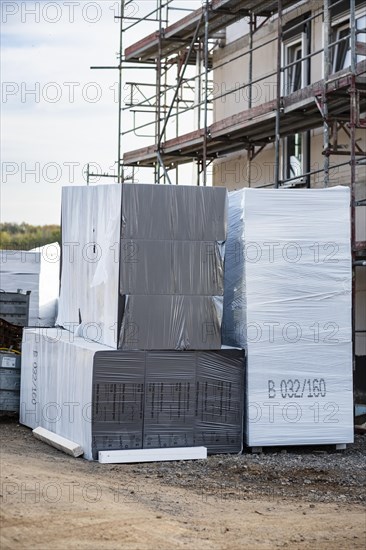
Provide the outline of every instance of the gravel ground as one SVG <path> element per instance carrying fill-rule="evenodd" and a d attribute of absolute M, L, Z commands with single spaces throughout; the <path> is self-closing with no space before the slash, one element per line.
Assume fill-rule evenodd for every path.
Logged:
<path fill-rule="evenodd" d="M 225 455 L 210 456 L 207 461 L 191 461 L 129 466 L 131 473 L 149 478 L 157 478 L 164 484 L 187 488 L 200 494 L 205 499 L 236 499 L 244 500 L 260 496 L 275 500 L 279 498 L 285 499 L 300 498 L 309 502 L 349 502 L 362 503 L 366 502 L 366 435 L 354 437 L 356 442 L 343 451 L 336 451 L 334 447 L 270 449 L 259 454 Z M 125 467 L 115 465 L 110 468 L 117 473 L 126 471 Z"/>
<path fill-rule="evenodd" d="M 90 473 L 98 473 L 101 467 L 105 472 L 112 472 L 117 484 L 127 476 L 133 477 L 140 485 L 146 480 L 157 481 L 164 486 L 179 487 L 194 492 L 202 501 L 233 500 L 249 500 L 253 498 L 263 498 L 275 501 L 279 499 L 299 499 L 311 503 L 317 502 L 332 503 L 352 503 L 366 505 L 366 435 L 355 435 L 355 442 L 347 446 L 346 450 L 337 451 L 334 446 L 271 448 L 263 448 L 263 453 L 255 454 L 245 450 L 241 455 L 220 455 L 210 456 L 205 460 L 153 463 L 142 464 L 102 465 L 96 462 L 89 463 Z M 32 448 L 35 443 L 31 430 L 18 425 L 15 418 L 0 418 L 0 428 L 4 440 L 10 448 L 19 446 L 19 438 Z M 44 454 L 62 458 L 63 454 L 42 443 Z M 27 453 L 32 454 L 31 449 L 27 448 Z"/>
<path fill-rule="evenodd" d="M 204 461 L 121 465 L 101 464 L 66 455 L 34 438 L 30 429 L 21 426 L 15 421 L 1 422 L 0 549 L 5 550 L 50 550 L 118 550 L 184 549 L 193 550 L 267 550 L 287 548 L 294 550 L 324 550 L 365 549 L 365 474 L 366 436 L 357 436 L 356 442 L 345 451 L 336 452 L 333 448 L 275 449 L 256 455 L 245 453 L 239 456 L 213 456 Z"/>

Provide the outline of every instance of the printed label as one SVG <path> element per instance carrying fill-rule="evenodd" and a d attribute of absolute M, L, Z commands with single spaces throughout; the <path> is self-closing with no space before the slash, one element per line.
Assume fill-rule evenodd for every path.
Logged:
<path fill-rule="evenodd" d="M 2 367 L 5 368 L 16 368 L 16 357 L 4 356 L 2 358 Z"/>

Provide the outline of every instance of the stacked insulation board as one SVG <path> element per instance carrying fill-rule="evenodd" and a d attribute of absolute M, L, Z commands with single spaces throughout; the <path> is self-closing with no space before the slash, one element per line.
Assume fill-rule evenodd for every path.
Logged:
<path fill-rule="evenodd" d="M 30 251 L 10 250 L 0 250 L 0 268 L 1 290 L 7 292 L 16 292 L 21 289 L 24 293 L 30 291 L 28 326 L 54 327 L 57 310 L 57 302 L 59 291 L 60 248 L 57 242 Z M 11 323 L 11 317 L 6 319 Z M 15 319 L 14 324 L 18 324 Z"/>
<path fill-rule="evenodd" d="M 23 337 L 20 422 L 32 428 L 41 427 L 83 446 L 84 457 L 90 460 L 98 458 L 98 451 L 113 450 L 205 446 L 209 453 L 240 452 L 242 448 L 244 379 L 244 352 L 236 349 L 225 349 L 218 351 L 120 351 L 73 336 L 70 332 L 59 329 L 49 329 L 42 334 L 33 329 L 25 329 Z"/>
<path fill-rule="evenodd" d="M 5 411 L 10 412 L 19 412 L 20 376 L 20 367 L 21 363 L 20 359 L 20 355 L 12 352 L 0 351 L 0 413 Z"/>
<path fill-rule="evenodd" d="M 246 444 L 251 447 L 314 444 L 345 444 L 353 441 L 353 411 L 351 303 L 352 265 L 351 261 L 349 192 L 348 188 L 267 190 L 244 189 L 229 195 L 228 238 L 226 234 L 227 192 L 221 188 L 137 185 L 112 185 L 64 188 L 62 200 L 63 251 L 58 326 L 45 334 L 30 330 L 24 331 L 20 421 L 31 428 L 40 426 L 83 446 L 85 458 L 96 459 L 99 451 L 204 446 L 211 452 L 241 452 L 244 408 Z M 238 349 L 221 349 L 221 342 Z M 244 382 L 244 354 L 246 350 L 246 378 Z"/>
<path fill-rule="evenodd" d="M 241 452 L 243 436 L 244 352 L 238 349 L 221 349 L 221 330 L 224 286 L 223 279 L 227 216 L 227 191 L 223 188 L 174 187 L 145 185 L 109 185 L 105 186 L 64 188 L 62 196 L 62 270 L 57 328 L 42 332 L 25 329 L 22 348 L 21 422 L 32 428 L 41 427 L 81 446 L 87 459 L 96 459 L 100 451 L 197 447 L 205 447 L 210 452 Z"/>
<path fill-rule="evenodd" d="M 220 349 L 223 296 L 224 243 L 226 239 L 227 193 L 225 188 L 199 188 L 191 186 L 164 186 L 138 184 L 86 187 L 65 187 L 62 194 L 62 228 L 63 254 L 58 325 L 77 334 L 112 347 L 122 349 Z"/>
<path fill-rule="evenodd" d="M 351 326 L 351 299 L 352 277 L 350 226 L 350 197 L 348 188 L 338 187 L 325 190 L 309 189 L 265 190 L 245 189 L 231 193 L 229 200 L 228 238 L 226 251 L 223 343 L 245 348 L 247 353 L 246 396 L 246 445 L 253 447 L 258 446 L 349 443 L 353 441 L 352 333 Z"/>

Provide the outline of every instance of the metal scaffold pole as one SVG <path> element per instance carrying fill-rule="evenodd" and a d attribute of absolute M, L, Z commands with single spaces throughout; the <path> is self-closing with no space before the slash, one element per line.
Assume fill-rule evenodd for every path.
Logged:
<path fill-rule="evenodd" d="M 329 48 L 331 33 L 331 18 L 329 6 L 329 0 L 324 0 L 324 54 L 323 52 L 324 67 L 323 71 L 324 77 L 324 88 L 322 101 L 323 131 L 323 143 L 324 165 L 324 187 L 329 186 L 330 148 L 330 134 L 328 116 L 328 106 L 327 89 L 330 72 L 330 46 Z"/>
<path fill-rule="evenodd" d="M 121 0 L 120 9 L 120 34 L 119 57 L 119 66 L 118 64 L 119 72 L 118 101 L 118 107 L 119 111 L 118 116 L 118 149 L 117 164 L 118 162 L 117 171 L 117 179 L 118 183 L 122 183 L 124 178 L 122 162 L 122 153 L 121 149 L 122 145 L 121 141 L 122 135 L 122 80 L 123 74 L 122 70 L 123 56 L 123 28 L 124 6 L 124 0 Z"/>
<path fill-rule="evenodd" d="M 204 56 L 205 72 L 204 70 L 205 78 L 204 105 L 204 132 L 203 155 L 202 159 L 203 165 L 203 186 L 207 186 L 207 150 L 208 128 L 208 75 L 209 67 L 208 69 L 209 57 L 208 45 L 209 29 L 209 21 L 208 17 L 209 13 L 209 2 L 210 1 L 206 0 L 205 9 L 205 22 L 204 45 Z"/>
<path fill-rule="evenodd" d="M 249 75 L 248 104 L 248 108 L 251 109 L 252 107 L 252 91 L 253 69 L 253 42 L 254 32 L 256 25 L 256 19 L 255 15 L 251 12 L 249 22 L 249 64 L 248 71 Z M 251 185 L 251 173 L 253 156 L 254 150 L 254 146 L 249 146 L 247 149 L 247 173 L 248 187 L 252 186 Z"/>
<path fill-rule="evenodd" d="M 248 100 L 248 109 L 252 108 L 252 90 L 253 70 L 253 40 L 254 32 L 256 25 L 256 19 L 255 15 L 251 12 L 250 14 L 249 27 L 249 77 Z"/>
<path fill-rule="evenodd" d="M 350 128 L 350 148 L 351 180 L 351 195 L 352 221 L 353 219 L 352 228 L 352 236 L 353 242 L 355 235 L 354 213 L 355 197 L 356 171 L 356 137 L 357 115 L 357 109 L 358 105 L 357 98 L 357 93 L 355 76 L 356 62 L 356 30 L 355 7 L 355 0 L 350 0 L 350 34 L 351 56 L 351 63 L 352 83 L 349 90 L 350 96 L 350 120 L 349 124 Z"/>
<path fill-rule="evenodd" d="M 355 368 L 356 319 L 356 270 L 354 264 L 355 259 L 356 227 L 356 211 L 355 207 L 356 199 L 356 136 L 357 114 L 358 103 L 357 99 L 356 78 L 355 74 L 356 66 L 356 35 L 355 0 L 350 0 L 350 35 L 351 57 L 351 64 L 352 82 L 349 90 L 350 96 L 350 119 L 349 123 L 350 129 L 350 155 L 351 187 L 351 240 L 353 265 L 352 278 L 352 331 L 353 353 L 353 368 Z"/>
<path fill-rule="evenodd" d="M 280 178 L 280 128 L 281 106 L 281 78 L 282 70 L 281 72 L 282 42 L 282 0 L 278 0 L 278 25 L 277 34 L 278 32 L 277 41 L 277 85 L 276 89 L 277 95 L 277 105 L 275 127 L 275 167 L 274 180 L 275 188 L 279 188 Z"/>
<path fill-rule="evenodd" d="M 163 31 L 162 22 L 162 0 L 157 0 L 157 8 L 159 29 L 158 30 L 158 56 L 156 62 L 156 122 L 155 120 L 156 127 L 155 132 L 156 136 L 160 136 L 161 124 L 161 83 L 162 61 L 162 35 Z M 157 155 L 159 162 L 156 163 L 155 174 L 155 183 L 160 184 L 161 170 L 161 160 L 160 139 L 157 145 Z M 163 171 L 164 175 L 167 172 Z"/>

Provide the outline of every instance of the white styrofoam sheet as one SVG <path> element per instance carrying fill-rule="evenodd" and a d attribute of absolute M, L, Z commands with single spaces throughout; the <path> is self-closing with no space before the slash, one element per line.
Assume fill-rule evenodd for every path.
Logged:
<path fill-rule="evenodd" d="M 169 461 L 188 460 L 207 459 L 207 447 L 184 447 L 182 448 L 172 448 L 150 449 L 103 451 L 99 451 L 98 456 L 98 461 L 101 463 L 131 463 L 152 462 Z"/>
<path fill-rule="evenodd" d="M 83 454 L 83 450 L 81 446 L 76 443 L 65 438 L 46 429 L 41 427 L 38 427 L 32 431 L 34 437 L 47 444 L 54 447 L 59 450 L 74 457 L 78 457 Z"/>
<path fill-rule="evenodd" d="M 76 443 L 83 448 L 85 458 L 92 460 L 91 421 L 93 366 L 94 354 L 98 351 L 110 349 L 105 346 L 77 338 L 70 332 L 55 328 L 51 329 L 24 329 L 23 334 L 21 372 L 20 413 L 20 422 L 33 429 L 41 427 Z"/>
<path fill-rule="evenodd" d="M 57 303 L 59 291 L 59 280 L 60 248 L 58 243 L 52 243 L 30 251 L 10 250 L 0 250 L 0 257 L 1 289 L 7 292 L 15 292 L 19 289 L 25 292 L 30 291 L 30 296 L 29 317 L 28 326 L 34 326 L 49 327 L 54 326 L 57 310 Z"/>
<path fill-rule="evenodd" d="M 351 300 L 352 278 L 350 238 L 350 200 L 348 188 L 338 187 L 325 190 L 308 189 L 294 190 L 263 190 L 245 189 L 229 194 L 229 227 L 226 260 L 224 310 L 224 344 L 244 346 L 247 350 L 246 431 L 246 443 L 250 446 L 348 443 L 353 441 L 352 335 L 351 326 Z"/>
<path fill-rule="evenodd" d="M 115 348 L 117 343 L 118 286 L 119 282 L 119 249 L 121 222 L 121 185 L 100 185 L 98 186 L 78 186 L 64 188 L 62 192 L 62 263 L 60 297 L 57 324 L 72 332 L 83 331 L 79 333 L 85 338 L 101 342 Z"/>

